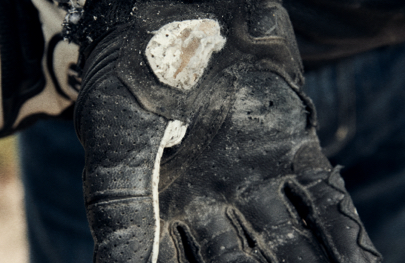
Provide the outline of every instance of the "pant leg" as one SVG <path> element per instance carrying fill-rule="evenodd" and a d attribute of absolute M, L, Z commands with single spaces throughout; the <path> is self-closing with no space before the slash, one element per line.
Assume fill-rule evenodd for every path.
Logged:
<path fill-rule="evenodd" d="M 39 122 L 31 128 L 21 133 L 19 140 L 23 182 L 25 190 L 25 201 L 30 251 L 30 262 L 35 263 L 87 263 L 92 261 L 93 242 L 88 225 L 85 213 L 82 189 L 81 175 L 84 164 L 84 152 L 76 137 L 73 127 L 72 121 L 50 120 Z"/>

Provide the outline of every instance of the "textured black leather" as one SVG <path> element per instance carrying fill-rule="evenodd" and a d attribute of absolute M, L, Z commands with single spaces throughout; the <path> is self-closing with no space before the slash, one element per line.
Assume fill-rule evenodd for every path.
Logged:
<path fill-rule="evenodd" d="M 205 5 L 193 4 L 139 3 L 132 21 L 115 27 L 97 41 L 83 49 L 82 59 L 85 63 L 83 86 L 76 104 L 75 117 L 76 130 L 86 152 L 86 165 L 83 176 L 87 212 L 95 243 L 94 262 L 151 262 L 155 224 L 160 223 L 160 244 L 158 262 L 381 262 L 381 257 L 372 245 L 356 212 L 339 173 L 339 167 L 333 168 L 321 152 L 315 130 L 315 112 L 310 101 L 300 90 L 302 83 L 302 69 L 287 14 L 279 4 L 269 1 L 228 5 L 226 0 L 223 6 L 210 3 Z M 173 89 L 159 82 L 149 67 L 143 52 L 151 37 L 146 34 L 169 22 L 199 18 L 211 18 L 220 21 L 222 34 L 228 39 L 224 49 L 213 56 L 202 79 L 188 92 Z M 189 125 L 186 135 L 181 144 L 165 151 L 162 159 L 159 188 L 160 222 L 155 222 L 152 194 L 152 172 L 159 145 L 169 120 L 181 120 Z M 258 21 L 274 21 L 270 28 L 263 28 Z"/>
<path fill-rule="evenodd" d="M 193 164 L 169 187 L 160 193 L 160 203 L 163 228 L 162 248 L 159 256 L 160 262 L 374 262 L 379 262 L 378 255 L 366 234 L 339 174 L 339 167 L 333 168 L 322 154 L 313 127 L 307 128 L 306 114 L 303 103 L 287 84 L 276 74 L 252 71 L 240 75 L 237 82 L 238 89 L 234 105 L 214 139 Z M 166 251 L 176 251 L 169 258 Z"/>
<path fill-rule="evenodd" d="M 146 262 L 149 258 L 152 249 L 150 245 L 154 236 L 155 221 L 153 211 L 151 184 L 152 172 L 157 151 L 167 122 L 165 118 L 157 116 L 142 109 L 128 90 L 113 74 L 114 62 L 117 58 L 117 46 L 110 46 L 102 50 L 105 52 L 93 53 L 98 58 L 90 58 L 89 61 L 97 61 L 101 56 L 101 61 L 93 65 L 87 73 L 83 83 L 84 88 L 77 102 L 75 121 L 78 135 L 85 149 L 86 159 L 86 166 L 83 175 L 85 198 L 88 217 L 95 242 L 95 262 Z"/>

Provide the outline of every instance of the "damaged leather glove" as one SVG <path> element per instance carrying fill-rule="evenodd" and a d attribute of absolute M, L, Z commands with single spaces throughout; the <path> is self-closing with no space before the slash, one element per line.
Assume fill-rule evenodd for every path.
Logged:
<path fill-rule="evenodd" d="M 109 5 L 109 1 L 88 1 L 79 23 L 70 23 L 66 28 L 74 40 L 81 43 L 82 60 L 84 67 L 83 86 L 76 104 L 75 121 L 77 133 L 86 153 L 86 165 L 83 176 L 86 208 L 95 243 L 94 262 L 366 262 L 380 262 L 381 258 L 368 237 L 344 185 L 338 167 L 333 168 L 321 152 L 315 130 L 316 120 L 314 107 L 302 91 L 302 67 L 288 16 L 278 1 L 216 1 L 189 3 L 150 1 Z"/>

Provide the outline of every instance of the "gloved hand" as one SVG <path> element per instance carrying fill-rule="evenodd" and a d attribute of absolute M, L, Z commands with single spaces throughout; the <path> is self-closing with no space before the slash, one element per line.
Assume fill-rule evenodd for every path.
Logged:
<path fill-rule="evenodd" d="M 281 6 L 273 1 L 215 1 L 193 4 L 158 2 L 112 4 L 111 12 L 99 13 L 109 7 L 109 1 L 88 1 L 79 24 L 69 25 L 67 29 L 75 34 L 76 41 L 81 41 L 82 59 L 85 63 L 82 89 L 76 104 L 75 117 L 76 130 L 86 152 L 86 165 L 83 176 L 86 208 L 95 243 L 94 262 L 354 262 L 381 262 L 381 257 L 371 243 L 340 177 L 338 166 L 333 169 L 321 151 L 315 130 L 316 118 L 311 101 L 299 90 L 302 83 L 302 67 L 287 14 Z"/>

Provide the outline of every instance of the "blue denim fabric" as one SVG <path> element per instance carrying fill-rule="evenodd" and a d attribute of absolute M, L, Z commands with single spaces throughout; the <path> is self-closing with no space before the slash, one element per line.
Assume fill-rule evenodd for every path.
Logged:
<path fill-rule="evenodd" d="M 405 254 L 405 125 L 405 44 L 386 47 L 345 59 L 307 72 L 304 90 L 312 99 L 317 108 L 319 120 L 319 135 L 323 146 L 334 164 L 341 164 L 345 166 L 342 174 L 345 179 L 347 187 L 370 236 L 375 245 L 383 255 L 386 263 L 397 263 L 404 262 Z"/>
<path fill-rule="evenodd" d="M 307 72 L 305 90 L 317 106 L 321 141 L 333 163 L 346 165 L 343 174 L 356 206 L 373 242 L 383 254 L 387 263 L 401 263 L 405 257 L 405 157 L 405 44 L 396 46 L 383 48 L 338 61 Z M 26 203 L 29 239 L 31 250 L 31 263 L 72 263 L 91 262 L 93 243 L 86 220 L 82 196 L 81 173 L 84 163 L 83 147 L 78 143 L 71 121 L 43 121 L 21 134 L 20 138 L 24 185 L 26 193 Z"/>
<path fill-rule="evenodd" d="M 35 263 L 88 263 L 92 261 L 93 240 L 91 236 L 86 217 L 83 198 L 81 176 L 84 165 L 84 151 L 75 134 L 72 121 L 51 120 L 53 121 L 41 121 L 28 130 L 22 132 L 19 137 L 23 182 L 25 189 L 25 197 L 26 215 L 28 227 L 28 236 L 30 248 L 30 262 Z"/>

